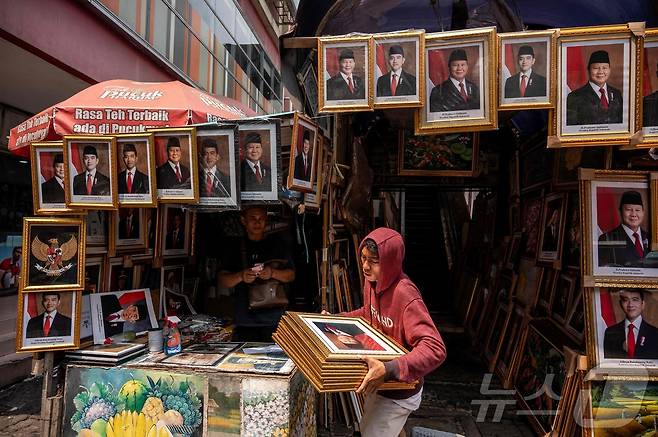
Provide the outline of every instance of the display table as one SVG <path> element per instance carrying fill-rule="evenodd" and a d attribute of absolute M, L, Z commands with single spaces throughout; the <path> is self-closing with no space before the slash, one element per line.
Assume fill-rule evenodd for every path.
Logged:
<path fill-rule="evenodd" d="M 67 366 L 62 436 L 123 436 L 127 437 L 196 436 L 316 436 L 316 392 L 294 365 L 286 374 L 262 374 L 239 372 L 235 362 L 226 372 L 215 367 L 202 369 L 171 365 L 166 369 L 145 363 L 143 358 L 115 367 L 72 364 Z"/>

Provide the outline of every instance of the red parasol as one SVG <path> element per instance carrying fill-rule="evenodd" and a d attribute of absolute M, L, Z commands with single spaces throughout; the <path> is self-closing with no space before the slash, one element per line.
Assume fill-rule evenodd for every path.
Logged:
<path fill-rule="evenodd" d="M 229 98 L 213 96 L 177 81 L 144 83 L 125 80 L 110 80 L 93 85 L 66 100 L 44 110 L 10 130 L 9 150 L 18 155 L 29 156 L 29 144 L 33 142 L 59 139 L 64 135 L 80 134 L 85 135 L 106 135 L 142 132 L 147 128 L 162 127 L 172 127 L 231 119 L 240 119 L 257 114 L 239 102 Z"/>

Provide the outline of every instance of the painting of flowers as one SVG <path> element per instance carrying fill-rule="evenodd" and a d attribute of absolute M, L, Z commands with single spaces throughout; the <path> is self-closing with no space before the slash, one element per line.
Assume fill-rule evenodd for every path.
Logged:
<path fill-rule="evenodd" d="M 477 133 L 459 133 L 439 135 L 413 135 L 411 131 L 400 129 L 398 153 L 399 175 L 408 176 L 444 176 L 467 177 L 473 176 L 477 167 L 478 147 L 479 137 Z"/>

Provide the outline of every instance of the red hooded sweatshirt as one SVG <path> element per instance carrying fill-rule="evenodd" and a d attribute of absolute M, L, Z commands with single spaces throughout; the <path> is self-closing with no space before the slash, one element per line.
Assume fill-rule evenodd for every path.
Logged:
<path fill-rule="evenodd" d="M 403 399 L 409 397 L 421 389 L 423 377 L 441 365 L 446 357 L 446 347 L 423 301 L 419 290 L 402 270 L 405 249 L 403 239 L 399 233 L 389 228 L 378 228 L 373 231 L 362 241 L 359 251 L 363 248 L 363 241 L 370 238 L 377 243 L 380 267 L 380 278 L 375 284 L 365 280 L 364 288 L 363 307 L 341 315 L 356 317 L 364 317 L 374 327 L 396 340 L 410 351 L 408 354 L 385 363 L 387 380 L 393 379 L 405 382 L 421 381 L 414 390 L 384 391 L 379 393 L 390 398 Z"/>

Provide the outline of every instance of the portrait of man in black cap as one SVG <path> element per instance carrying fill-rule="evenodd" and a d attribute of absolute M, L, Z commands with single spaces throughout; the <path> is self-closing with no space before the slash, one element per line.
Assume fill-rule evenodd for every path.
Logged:
<path fill-rule="evenodd" d="M 567 97 L 567 104 L 566 125 L 577 125 L 608 124 L 622 123 L 623 105 L 622 92 L 607 83 L 611 72 L 609 55 L 607 51 L 597 50 L 590 55 L 588 66 L 588 72 L 589 80 L 585 85 L 569 93 Z"/>
<path fill-rule="evenodd" d="M 652 93 L 647 95 L 648 96 L 643 97 L 643 127 L 649 127 L 658 126 L 658 89 Z M 658 64 L 657 66 L 656 74 L 658 77 Z"/>
<path fill-rule="evenodd" d="M 73 180 L 73 195 L 89 195 L 110 196 L 110 178 L 97 171 L 97 167 L 100 161 L 96 147 L 88 145 L 83 148 L 83 161 L 84 171 L 76 175 Z"/>
<path fill-rule="evenodd" d="M 517 58 L 518 72 L 505 80 L 504 98 L 542 97 L 547 95 L 546 78 L 532 69 L 536 62 L 534 50 L 530 45 L 524 45 L 519 48 Z"/>
<path fill-rule="evenodd" d="M 598 242 L 598 263 L 600 267 L 611 266 L 634 267 L 642 267 L 642 261 L 650 249 L 651 236 L 647 231 L 641 228 L 645 213 L 642 197 L 638 191 L 631 190 L 623 193 L 621 197 L 619 208 L 621 224 L 612 230 L 600 236 Z"/>
<path fill-rule="evenodd" d="M 200 166 L 199 176 L 200 182 L 200 197 L 230 197 L 231 189 L 230 187 L 229 176 L 222 172 L 217 165 L 221 158 L 218 144 L 214 138 L 206 137 L 201 141 L 200 156 L 199 162 Z"/>
<path fill-rule="evenodd" d="M 63 179 L 64 181 L 64 165 L 62 153 L 56 153 L 53 162 L 53 168 L 54 176 L 41 184 L 42 202 L 45 203 L 65 203 Z"/>
<path fill-rule="evenodd" d="M 180 138 L 173 136 L 168 138 L 166 148 L 168 160 L 163 164 L 157 168 L 157 189 L 191 189 L 191 176 L 189 168 L 184 165 L 181 161 L 182 154 L 181 151 Z"/>
<path fill-rule="evenodd" d="M 122 147 L 122 161 L 125 167 L 125 169 L 119 173 L 118 188 L 120 194 L 145 194 L 150 192 L 148 175 L 137 169 L 138 155 L 136 147 L 133 143 L 125 143 Z"/>
<path fill-rule="evenodd" d="M 439 85 L 435 86 L 432 90 L 430 96 L 430 112 L 439 112 L 480 109 L 480 94 L 478 86 L 474 83 L 467 79 L 469 68 L 466 51 L 462 49 L 454 49 L 450 54 L 448 63 L 449 69 L 449 78 Z"/>
<path fill-rule="evenodd" d="M 366 85 L 361 77 L 353 74 L 356 64 L 353 49 L 345 48 L 340 51 L 339 58 L 339 73 L 326 81 L 326 96 L 327 100 L 348 100 L 365 99 L 365 91 Z"/>
<path fill-rule="evenodd" d="M 244 158 L 241 164 L 240 174 L 241 180 L 241 191 L 270 191 L 272 187 L 271 171 L 270 167 L 261 160 L 263 153 L 261 134 L 257 132 L 250 132 L 245 137 L 243 147 Z"/>
<path fill-rule="evenodd" d="M 311 132 L 305 129 L 303 135 L 303 142 L 301 152 L 295 157 L 293 178 L 305 181 L 310 181 L 312 171 L 313 153 L 311 149 Z"/>
<path fill-rule="evenodd" d="M 385 74 L 378 78 L 377 82 L 376 93 L 377 97 L 403 96 L 416 95 L 416 77 L 403 69 L 405 58 L 402 46 L 397 44 L 390 46 L 388 53 L 388 63 L 390 70 Z"/>

